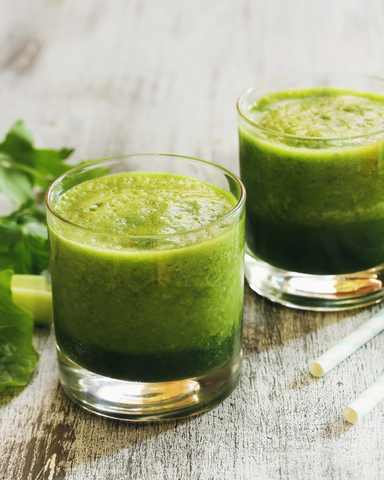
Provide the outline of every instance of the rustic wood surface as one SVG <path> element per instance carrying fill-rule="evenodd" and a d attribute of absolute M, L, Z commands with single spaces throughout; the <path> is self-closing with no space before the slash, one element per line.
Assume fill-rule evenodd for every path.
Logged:
<path fill-rule="evenodd" d="M 382 0 L 268 0 L 17 0 L 0 0 L 0 138 L 17 119 L 24 119 L 33 131 L 38 146 L 50 147 L 75 146 L 74 161 L 125 153 L 148 152 L 176 153 L 208 159 L 238 172 L 235 101 L 241 92 L 250 85 L 274 75 L 298 71 L 321 70 L 354 71 L 384 76 L 384 4 Z M 342 409 L 384 372 L 383 336 L 377 337 L 323 379 L 315 380 L 308 372 L 308 362 L 379 310 L 380 306 L 340 313 L 315 313 L 292 310 L 269 302 L 245 288 L 244 368 L 241 383 L 232 396 L 211 412 L 194 418 L 168 422 L 135 424 L 105 419 L 85 412 L 67 398 L 59 384 L 55 354 L 53 329 L 36 329 L 35 342 L 42 358 L 27 387 L 9 390 L 0 397 L 0 480 L 202 479 L 336 479 L 384 479 L 384 405 L 380 405 L 355 427 L 343 422 Z M 1 198 L 2 213 L 10 206 Z"/>

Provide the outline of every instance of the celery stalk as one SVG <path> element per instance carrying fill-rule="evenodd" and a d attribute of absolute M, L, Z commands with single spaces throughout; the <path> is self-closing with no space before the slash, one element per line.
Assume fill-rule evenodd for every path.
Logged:
<path fill-rule="evenodd" d="M 11 281 L 11 288 L 21 288 L 33 290 L 38 290 L 47 291 L 47 281 L 45 276 L 39 275 L 14 274 L 13 274 Z"/>
<path fill-rule="evenodd" d="M 12 297 L 14 302 L 28 310 L 33 314 L 35 325 L 44 326 L 52 325 L 53 319 L 52 295 L 48 288 L 46 278 L 42 276 L 34 275 L 13 275 L 11 285 Z"/>

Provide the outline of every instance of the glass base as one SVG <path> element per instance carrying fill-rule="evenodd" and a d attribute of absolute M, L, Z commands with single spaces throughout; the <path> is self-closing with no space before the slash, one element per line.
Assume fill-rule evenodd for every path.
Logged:
<path fill-rule="evenodd" d="M 81 367 L 73 362 L 57 347 L 60 381 L 65 391 L 70 398 L 82 407 L 96 414 L 112 418 L 131 421 L 145 421 L 162 420 L 179 418 L 204 412 L 214 408 L 233 392 L 239 381 L 241 373 L 242 351 L 221 367 L 202 376 L 176 381 L 147 383 L 124 381 L 111 378 L 96 374 Z"/>
<path fill-rule="evenodd" d="M 248 252 L 245 256 L 245 276 L 250 286 L 254 291 L 270 300 L 293 308 L 320 311 L 333 311 L 350 309 L 369 305 L 381 302 L 384 298 L 384 266 L 382 266 L 358 273 L 341 275 L 315 275 L 292 272 L 276 268 L 252 256 Z"/>

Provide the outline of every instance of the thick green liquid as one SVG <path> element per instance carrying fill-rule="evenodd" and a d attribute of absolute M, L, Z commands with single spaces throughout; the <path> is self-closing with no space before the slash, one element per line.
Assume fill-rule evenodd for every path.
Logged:
<path fill-rule="evenodd" d="M 181 176 L 145 173 L 113 175 L 81 184 L 68 191 L 53 208 L 64 217 L 86 227 L 74 233 L 58 223 L 50 226 L 51 268 L 56 338 L 60 348 L 70 359 L 93 372 L 119 379 L 145 382 L 174 380 L 201 375 L 221 366 L 239 352 L 241 345 L 243 282 L 244 218 L 203 230 L 199 235 L 186 233 L 189 229 L 210 224 L 230 211 L 237 203 L 232 194 L 213 186 Z M 183 233 L 174 247 L 171 240 L 155 239 L 134 241 L 135 235 L 162 233 L 171 229 Z M 113 237 L 97 234 L 91 230 L 92 225 L 96 230 L 119 234 Z M 122 231 L 123 220 L 131 237 L 127 240 Z"/>
<path fill-rule="evenodd" d="M 262 126 L 265 130 L 255 128 L 242 121 L 239 127 L 241 176 L 247 190 L 247 231 L 246 236 L 248 247 L 257 257 L 277 267 L 292 271 L 317 274 L 339 274 L 356 272 L 374 267 L 384 263 L 384 148 L 383 133 L 354 139 L 358 133 L 366 134 L 384 129 L 384 97 L 328 88 L 276 93 L 262 99 L 249 112 L 250 119 Z M 279 132 L 297 137 L 279 136 Z M 304 135 L 312 139 L 298 138 L 297 135 Z"/>

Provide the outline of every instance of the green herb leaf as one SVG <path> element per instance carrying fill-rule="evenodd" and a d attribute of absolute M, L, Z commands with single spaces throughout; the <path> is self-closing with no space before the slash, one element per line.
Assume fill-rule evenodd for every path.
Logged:
<path fill-rule="evenodd" d="M 13 303 L 10 285 L 13 271 L 8 270 L 0 272 L 0 391 L 9 386 L 22 386 L 26 384 L 38 362 L 39 356 L 32 343 L 33 327 L 33 315 L 29 312 L 21 307 Z"/>
<path fill-rule="evenodd" d="M 46 189 L 54 179 L 71 168 L 63 162 L 72 154 L 73 150 L 64 148 L 60 150 L 46 149 L 38 149 L 34 148 L 33 138 L 23 121 L 18 121 L 12 127 L 6 136 L 4 141 L 0 145 L 0 190 L 7 194 L 15 204 L 20 205 L 26 201 L 31 199 L 31 190 L 34 185 Z"/>
<path fill-rule="evenodd" d="M 20 171 L 12 168 L 9 162 L 3 162 L 0 157 L 0 191 L 4 192 L 14 204 L 19 205 L 27 203 L 32 203 L 34 199 L 34 196 L 31 182 L 27 175 Z"/>
<path fill-rule="evenodd" d="M 0 217 L 0 270 L 7 269 L 12 269 L 16 273 L 23 274 L 30 274 L 39 273 L 49 267 L 49 247 L 47 230 L 44 213 L 32 207 L 26 208 L 22 208 L 8 216 Z"/>

